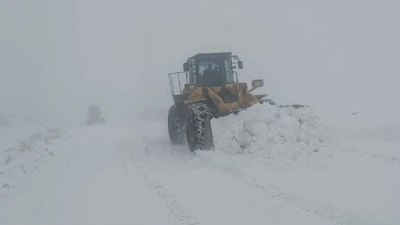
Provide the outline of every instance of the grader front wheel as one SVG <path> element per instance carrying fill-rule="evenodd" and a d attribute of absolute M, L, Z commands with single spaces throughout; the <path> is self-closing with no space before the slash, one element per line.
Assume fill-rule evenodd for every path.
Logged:
<path fill-rule="evenodd" d="M 212 132 L 211 125 L 212 112 L 207 104 L 199 103 L 188 106 L 187 111 L 187 124 L 186 122 L 187 140 L 188 144 L 191 151 L 202 150 L 214 150 L 214 145 Z"/>
<path fill-rule="evenodd" d="M 184 113 L 180 113 L 177 106 L 176 105 L 172 105 L 169 110 L 168 117 L 168 126 L 169 136 L 172 143 L 176 145 L 185 143 L 184 142 L 185 130 L 185 119 L 183 115 L 182 114 Z"/>

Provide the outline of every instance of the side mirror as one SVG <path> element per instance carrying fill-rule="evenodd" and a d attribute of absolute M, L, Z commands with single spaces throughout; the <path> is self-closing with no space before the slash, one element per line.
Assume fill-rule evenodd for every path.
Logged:
<path fill-rule="evenodd" d="M 239 60 L 238 63 L 238 67 L 239 69 L 243 69 L 243 62 Z"/>
<path fill-rule="evenodd" d="M 186 61 L 184 64 L 183 62 L 183 69 L 185 72 L 189 71 L 189 65 Z"/>
<path fill-rule="evenodd" d="M 253 80 L 251 86 L 252 84 L 252 90 L 253 90 L 257 88 L 265 86 L 264 85 L 264 84 L 263 80 L 259 79 L 255 80 Z"/>

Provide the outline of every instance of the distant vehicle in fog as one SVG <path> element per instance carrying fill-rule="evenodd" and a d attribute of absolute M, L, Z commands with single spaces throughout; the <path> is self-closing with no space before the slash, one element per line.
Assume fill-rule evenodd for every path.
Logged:
<path fill-rule="evenodd" d="M 102 113 L 101 109 L 99 106 L 95 105 L 91 105 L 89 108 L 89 114 L 87 119 L 86 120 L 86 124 L 89 125 L 95 125 L 104 124 L 105 122 L 105 118 L 101 115 Z"/>

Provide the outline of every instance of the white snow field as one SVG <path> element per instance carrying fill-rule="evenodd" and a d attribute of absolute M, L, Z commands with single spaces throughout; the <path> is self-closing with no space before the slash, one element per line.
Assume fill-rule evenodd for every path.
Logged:
<path fill-rule="evenodd" d="M 67 224 L 86 225 L 114 224 L 161 225 L 171 224 L 240 225 L 278 224 L 293 225 L 327 224 L 382 225 L 400 224 L 400 121 L 398 115 L 389 115 L 373 119 L 367 115 L 357 113 L 321 119 L 309 108 L 279 108 L 263 103 L 241 113 L 212 120 L 215 150 L 191 153 L 186 145 L 174 146 L 170 143 L 167 130 L 166 117 L 167 109 L 144 113 L 133 122 L 125 124 L 109 124 L 88 127 L 56 129 L 39 129 L 27 136 L 24 132 L 16 132 L 13 126 L 1 127 L 0 146 L 0 225 L 38 224 L 43 225 Z"/>

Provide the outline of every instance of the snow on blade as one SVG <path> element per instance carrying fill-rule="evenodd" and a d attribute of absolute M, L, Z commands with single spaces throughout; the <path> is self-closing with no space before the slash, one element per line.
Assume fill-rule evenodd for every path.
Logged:
<path fill-rule="evenodd" d="M 259 104 L 237 114 L 212 120 L 213 122 L 213 131 L 215 143 L 215 150 L 230 154 L 245 154 L 252 155 L 263 158 L 266 162 L 290 164 L 296 163 L 307 163 L 318 158 L 330 158 L 332 153 L 329 147 L 329 138 L 327 132 L 317 116 L 314 114 L 312 109 L 306 108 L 279 107 L 266 104 Z"/>

